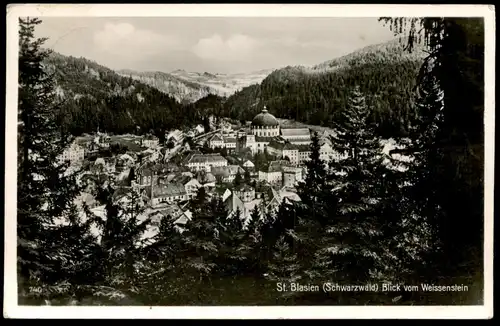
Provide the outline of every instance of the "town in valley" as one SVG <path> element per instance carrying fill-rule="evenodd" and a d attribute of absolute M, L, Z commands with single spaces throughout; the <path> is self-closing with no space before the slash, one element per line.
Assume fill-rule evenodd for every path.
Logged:
<path fill-rule="evenodd" d="M 211 119 L 210 131 L 200 124 L 185 130 L 176 129 L 167 132 L 162 143 L 156 135 L 114 135 L 98 132 L 76 138 L 60 156 L 60 161 L 70 161 L 72 168 L 82 170 L 79 181 L 88 189 L 77 199 L 97 212 L 104 210 L 92 194 L 100 181 L 105 185 L 110 184 L 114 187 L 113 201 L 122 204 L 128 199 L 129 189 L 134 189 L 141 196 L 148 208 L 145 218 L 154 212 L 157 224 L 162 216 L 173 218 L 180 230 L 191 216 L 188 206 L 189 200 L 194 198 L 201 187 L 205 189 L 208 196 L 221 198 L 230 216 L 239 209 L 244 223 L 256 207 L 263 212 L 276 210 L 283 200 L 301 201 L 294 187 L 302 180 L 306 172 L 305 162 L 309 159 L 312 134 L 317 133 L 321 146 L 321 158 L 326 164 L 331 160 L 339 160 L 342 155 L 333 149 L 329 139 L 329 129 L 318 133 L 308 127 L 290 128 L 281 128 L 279 121 L 264 108 L 253 120 L 245 123 L 228 119 Z M 148 235 L 154 237 L 156 227 L 154 222 Z"/>

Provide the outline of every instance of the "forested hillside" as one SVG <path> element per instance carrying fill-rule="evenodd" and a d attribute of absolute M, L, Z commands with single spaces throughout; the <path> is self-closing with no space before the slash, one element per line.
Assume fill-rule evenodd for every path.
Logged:
<path fill-rule="evenodd" d="M 184 107 L 173 98 L 155 88 L 129 78 L 121 76 L 112 70 L 87 59 L 64 56 L 53 52 L 45 61 L 45 68 L 49 73 L 54 75 L 56 86 L 56 92 L 60 101 L 60 110 L 59 121 L 61 126 L 76 135 L 87 132 L 93 132 L 97 130 L 118 133 L 159 131 L 192 123 L 197 119 L 194 112 L 188 111 L 190 107 Z"/>
<path fill-rule="evenodd" d="M 273 71 L 261 84 L 247 87 L 230 97 L 225 105 L 225 114 L 237 119 L 250 119 L 266 105 L 270 111 L 278 117 L 293 119 L 306 123 L 327 126 L 340 119 L 342 111 L 346 108 L 347 95 L 357 84 L 366 96 L 367 103 L 371 110 L 370 120 L 378 125 L 378 131 L 384 136 L 400 135 L 405 133 L 408 120 L 414 115 L 414 90 L 417 75 L 425 54 L 419 47 L 410 54 L 404 51 L 404 40 L 397 39 L 386 43 L 370 46 L 340 58 L 323 63 L 313 67 L 289 67 Z"/>

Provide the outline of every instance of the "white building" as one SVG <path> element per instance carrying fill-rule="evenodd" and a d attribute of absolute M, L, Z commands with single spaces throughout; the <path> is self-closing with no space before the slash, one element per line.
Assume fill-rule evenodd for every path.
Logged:
<path fill-rule="evenodd" d="M 110 137 L 106 134 L 104 134 L 98 133 L 96 137 L 94 139 L 94 143 L 103 148 L 108 148 L 110 147 L 111 137 Z"/>
<path fill-rule="evenodd" d="M 243 146 L 251 149 L 252 153 L 264 152 L 271 141 L 281 139 L 295 145 L 309 145 L 311 142 L 310 130 L 306 128 L 295 128 L 281 129 L 279 122 L 276 118 L 265 109 L 261 113 L 257 114 L 254 118 L 251 123 L 250 131 L 246 135 L 242 137 Z"/>
<path fill-rule="evenodd" d="M 159 144 L 159 140 L 156 136 L 152 135 L 147 135 L 142 139 L 141 144 L 144 147 L 154 149 L 158 148 Z"/>
<path fill-rule="evenodd" d="M 342 159 L 346 157 L 346 154 L 343 155 L 333 149 L 329 141 L 325 140 L 321 140 L 320 143 L 321 143 L 320 152 L 320 159 L 326 162 L 328 162 L 332 160 L 336 160 L 337 161 Z"/>
<path fill-rule="evenodd" d="M 283 180 L 283 168 L 284 166 L 288 166 L 291 164 L 287 161 L 283 160 L 278 160 L 280 161 L 274 161 L 270 162 L 267 168 L 262 171 L 259 171 L 259 174 L 258 179 L 261 181 L 265 181 L 271 184 L 277 184 L 281 185 Z"/>
<path fill-rule="evenodd" d="M 168 184 L 148 186 L 145 190 L 151 201 L 151 206 L 156 206 L 164 203 L 167 204 L 171 204 L 176 202 L 185 201 L 189 199 L 185 188 L 182 184 L 176 183 L 168 183 Z"/>
<path fill-rule="evenodd" d="M 200 124 L 195 127 L 195 131 L 197 134 L 201 134 L 205 132 L 205 128 Z"/>
<path fill-rule="evenodd" d="M 240 166 L 236 165 L 227 165 L 229 166 L 216 167 L 212 167 L 211 170 L 211 174 L 215 176 L 216 180 L 218 180 L 221 182 L 232 182 L 235 178 L 238 173 L 240 174 L 243 179 L 243 177 L 245 172 Z"/>
<path fill-rule="evenodd" d="M 199 171 L 204 170 L 210 172 L 212 167 L 216 167 L 227 166 L 227 160 L 219 154 L 194 154 L 187 158 L 186 166 L 193 171 Z"/>
<path fill-rule="evenodd" d="M 255 166 L 253 162 L 249 160 L 248 160 L 243 163 L 243 167 L 247 169 L 253 169 Z"/>
<path fill-rule="evenodd" d="M 181 174 L 172 179 L 171 182 L 174 183 L 178 184 L 182 184 L 185 188 L 188 198 L 192 198 L 196 196 L 198 189 L 202 186 L 198 180 L 191 175 L 187 175 Z"/>
<path fill-rule="evenodd" d="M 217 148 L 221 148 L 225 146 L 224 144 L 224 140 L 222 136 L 220 134 L 216 133 L 209 139 L 208 143 L 210 148 L 214 149 Z"/>
<path fill-rule="evenodd" d="M 281 169 L 283 169 L 283 186 L 286 187 L 293 187 L 299 182 L 303 180 L 303 177 L 302 168 L 298 167 L 291 167 L 285 166 Z"/>
<path fill-rule="evenodd" d="M 73 142 L 68 148 L 66 148 L 58 158 L 60 163 L 68 161 L 72 163 L 83 161 L 85 154 L 85 148 Z"/>
<path fill-rule="evenodd" d="M 225 148 L 230 149 L 228 150 L 236 149 L 237 141 L 235 137 L 224 137 L 223 139 Z"/>
<path fill-rule="evenodd" d="M 310 146 L 300 145 L 299 146 L 299 164 L 301 165 L 310 160 L 311 151 L 309 147 Z"/>

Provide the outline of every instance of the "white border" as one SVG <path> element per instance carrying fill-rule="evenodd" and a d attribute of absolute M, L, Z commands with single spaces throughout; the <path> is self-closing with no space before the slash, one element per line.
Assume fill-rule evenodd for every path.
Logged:
<path fill-rule="evenodd" d="M 7 68 L 6 120 L 5 227 L 4 318 L 111 318 L 190 319 L 213 318 L 283 319 L 302 318 L 320 319 L 327 318 L 451 318 L 456 319 L 489 318 L 493 317 L 493 204 L 494 164 L 495 46 L 495 10 L 493 5 L 368 5 L 272 4 L 266 5 L 242 4 L 218 5 L 174 4 L 165 5 L 123 4 L 45 4 L 41 5 L 27 4 L 12 4 L 7 6 Z M 484 17 L 485 21 L 485 115 L 485 235 L 484 306 L 388 307 L 369 307 L 365 306 L 347 307 L 332 306 L 324 307 L 123 307 L 25 307 L 17 306 L 16 247 L 16 192 L 17 178 L 16 174 L 17 142 L 17 86 L 18 20 L 20 16 L 59 17 L 77 16 L 82 17 L 115 17 L 119 16 L 142 17 L 222 17 L 226 16 L 243 17 L 364 17 L 396 16 L 417 17 L 427 16 Z"/>

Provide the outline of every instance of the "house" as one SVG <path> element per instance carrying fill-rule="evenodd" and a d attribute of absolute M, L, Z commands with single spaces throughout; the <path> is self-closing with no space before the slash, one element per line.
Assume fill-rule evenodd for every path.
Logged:
<path fill-rule="evenodd" d="M 258 179 L 261 181 L 265 181 L 271 184 L 277 184 L 281 185 L 283 180 L 283 168 L 286 166 L 290 166 L 290 162 L 285 160 L 274 161 L 270 162 L 266 169 L 259 171 Z"/>
<path fill-rule="evenodd" d="M 195 127 L 195 132 L 198 134 L 203 134 L 205 132 L 205 128 L 200 124 Z"/>
<path fill-rule="evenodd" d="M 196 176 L 195 176 L 200 184 L 205 187 L 215 187 L 216 177 L 211 173 L 203 170 L 198 172 L 197 171 Z"/>
<path fill-rule="evenodd" d="M 155 149 L 159 147 L 159 138 L 153 135 L 146 135 L 141 141 L 141 146 L 152 149 Z"/>
<path fill-rule="evenodd" d="M 290 200 L 295 202 L 299 202 L 302 200 L 301 199 L 296 192 L 296 189 L 292 187 L 289 187 L 285 186 L 279 190 L 279 194 L 281 198 Z"/>
<path fill-rule="evenodd" d="M 184 137 L 184 135 L 182 131 L 177 129 L 168 133 L 165 138 L 166 142 L 172 141 L 175 144 L 173 145 L 178 145 L 183 141 Z"/>
<path fill-rule="evenodd" d="M 338 161 L 348 156 L 346 154 L 342 154 L 333 149 L 332 145 L 329 139 L 325 138 L 321 138 L 323 139 L 320 139 L 320 159 L 324 161 L 326 163 L 332 160 L 335 160 Z"/>
<path fill-rule="evenodd" d="M 226 121 L 222 121 L 220 124 L 220 129 L 221 127 L 222 131 L 228 133 L 226 132 L 231 132 L 232 130 L 232 128 L 231 123 L 230 123 Z"/>
<path fill-rule="evenodd" d="M 188 198 L 192 198 L 195 197 L 198 190 L 202 186 L 199 181 L 195 178 L 191 176 L 181 174 L 173 178 L 170 182 L 181 184 L 185 187 Z"/>
<path fill-rule="evenodd" d="M 112 201 L 114 204 L 123 206 L 128 205 L 135 205 L 137 204 L 142 207 L 146 204 L 149 199 L 144 193 L 140 192 L 136 193 L 129 187 L 125 187 L 117 187 L 112 195 Z"/>
<path fill-rule="evenodd" d="M 298 146 L 291 143 L 287 142 L 283 148 L 282 151 L 282 157 L 289 160 L 291 164 L 295 166 L 299 164 L 299 150 Z"/>
<path fill-rule="evenodd" d="M 128 154 L 123 154 L 118 157 L 118 161 L 126 167 L 133 167 L 135 163 L 135 159 L 131 156 Z"/>
<path fill-rule="evenodd" d="M 159 183 L 159 179 L 165 176 L 165 177 L 170 173 L 177 171 L 178 167 L 172 163 L 161 164 L 157 163 L 157 164 L 150 162 L 146 162 L 138 168 L 135 172 L 135 182 L 140 186 L 145 186 L 156 185 Z"/>
<path fill-rule="evenodd" d="M 94 138 L 94 142 L 100 147 L 105 148 L 109 148 L 110 146 L 111 141 L 111 137 L 106 134 L 104 134 L 98 133 L 96 137 Z"/>
<path fill-rule="evenodd" d="M 271 141 L 266 148 L 266 152 L 269 154 L 279 158 L 285 158 L 289 160 L 292 165 L 299 165 L 299 146 L 291 143 L 287 140 L 280 138 L 276 138 Z"/>
<path fill-rule="evenodd" d="M 230 189 L 226 189 L 222 195 L 222 201 L 225 201 L 232 193 Z"/>
<path fill-rule="evenodd" d="M 195 171 L 206 170 L 204 171 L 210 172 L 212 167 L 216 167 L 227 166 L 227 160 L 219 154 L 191 154 L 186 160 L 185 164 L 190 170 Z"/>
<path fill-rule="evenodd" d="M 237 165 L 227 165 L 229 166 L 216 167 L 212 167 L 211 172 L 215 177 L 215 178 L 221 182 L 232 182 L 235 178 L 238 173 L 243 177 L 245 171 L 239 166 Z"/>
<path fill-rule="evenodd" d="M 303 164 L 308 161 L 310 160 L 311 151 L 309 146 L 301 145 L 298 146 L 299 164 Z"/>
<path fill-rule="evenodd" d="M 181 230 L 178 231 L 181 231 L 182 233 L 182 227 L 186 225 L 186 223 L 192 219 L 192 213 L 188 210 L 184 211 L 182 211 L 182 212 L 174 222 L 174 225 L 175 223 L 176 227 L 181 228 Z"/>
<path fill-rule="evenodd" d="M 91 141 L 79 145 L 84 146 L 85 153 L 85 157 L 89 157 L 93 155 L 98 153 L 100 148 L 98 144 L 92 141 Z"/>
<path fill-rule="evenodd" d="M 255 194 L 255 189 L 252 187 L 248 185 L 244 185 L 244 186 L 238 188 L 233 191 L 235 195 L 239 198 L 244 202 L 249 202 L 255 199 L 256 195 Z"/>
<path fill-rule="evenodd" d="M 237 141 L 235 137 L 236 136 L 226 136 L 228 137 L 223 137 L 223 139 L 224 147 L 230 150 L 235 150 L 237 146 Z"/>
<path fill-rule="evenodd" d="M 279 193 L 271 187 L 264 198 L 260 196 L 255 196 L 257 195 L 255 191 L 252 187 L 247 186 L 233 192 L 225 198 L 224 205 L 230 217 L 234 215 L 238 209 L 240 212 L 242 221 L 246 224 L 250 217 L 253 210 L 258 209 L 261 214 L 277 210 L 282 200 L 282 198 Z"/>
<path fill-rule="evenodd" d="M 95 174 L 106 173 L 111 173 L 115 172 L 116 165 L 113 165 L 111 160 L 108 158 L 97 158 L 94 162 L 90 167 L 90 171 Z"/>
<path fill-rule="evenodd" d="M 214 149 L 216 148 L 220 148 L 224 147 L 224 140 L 222 136 L 220 134 L 216 133 L 211 137 L 210 138 L 208 142 L 210 148 Z"/>
<path fill-rule="evenodd" d="M 182 201 L 185 201 L 189 199 L 185 188 L 182 184 L 176 183 L 167 183 L 169 184 L 148 186 L 144 189 L 149 198 L 152 206 L 156 206 L 164 203 L 169 204 Z"/>
<path fill-rule="evenodd" d="M 66 148 L 58 158 L 59 162 L 62 163 L 68 161 L 71 163 L 74 163 L 83 161 L 85 156 L 85 151 L 84 147 L 79 145 L 75 142 L 74 142 L 67 148 Z"/>
<path fill-rule="evenodd" d="M 281 169 L 283 169 L 283 186 L 286 187 L 293 187 L 295 186 L 297 182 L 299 182 L 303 180 L 303 173 L 302 168 L 298 167 L 285 166 Z"/>
<path fill-rule="evenodd" d="M 255 168 L 255 166 L 253 162 L 249 160 L 248 160 L 243 163 L 243 167 L 246 169 L 250 169 L 251 170 Z"/>

